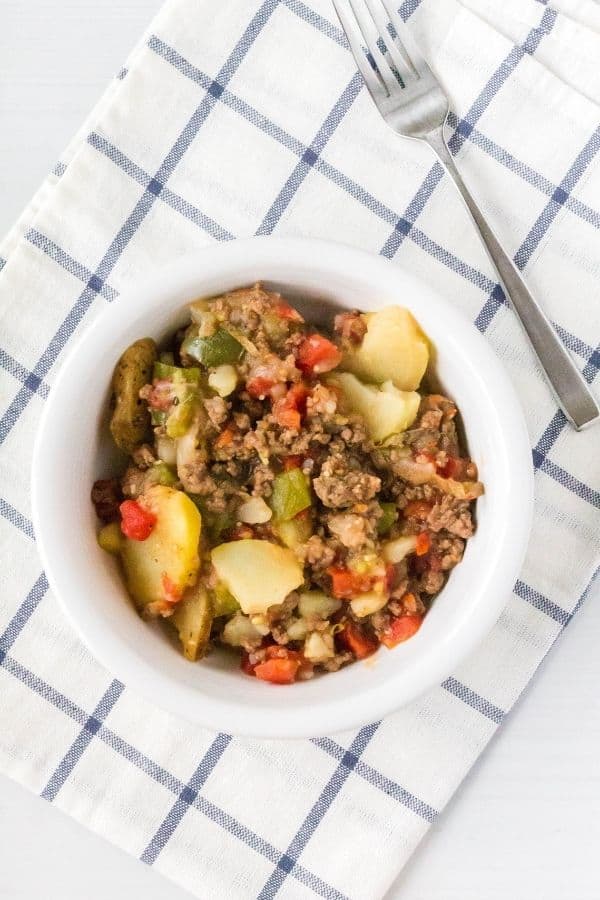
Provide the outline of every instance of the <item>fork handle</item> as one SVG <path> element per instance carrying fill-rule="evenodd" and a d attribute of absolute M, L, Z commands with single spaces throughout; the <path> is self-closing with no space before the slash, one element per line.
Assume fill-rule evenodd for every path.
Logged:
<path fill-rule="evenodd" d="M 600 410 L 586 382 L 541 307 L 530 292 L 514 262 L 502 247 L 464 183 L 449 151 L 441 127 L 427 134 L 425 138 L 455 182 L 479 230 L 481 237 L 500 276 L 506 293 L 509 297 L 545 373 L 559 404 L 574 427 L 579 430 L 600 418 Z"/>

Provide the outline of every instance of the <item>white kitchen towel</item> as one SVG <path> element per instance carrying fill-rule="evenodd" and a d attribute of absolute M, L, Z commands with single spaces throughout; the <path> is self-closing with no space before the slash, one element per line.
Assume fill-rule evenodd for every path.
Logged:
<path fill-rule="evenodd" d="M 359 78 L 329 0 L 169 0 L 54 171 L 0 248 L 0 440 L 2 587 L 0 615 L 0 768 L 68 813 L 203 898 L 380 898 L 493 734 L 586 594 L 600 559 L 600 460 L 597 431 L 575 434 L 558 410 L 460 201 L 427 147 L 398 138 L 382 122 Z M 503 361 L 523 401 L 530 435 L 536 487 L 534 525 L 526 563 L 496 627 L 473 656 L 439 687 L 390 718 L 355 732 L 310 742 L 247 741 L 209 733 L 168 715 L 135 696 L 94 661 L 67 625 L 42 573 L 29 516 L 29 467 L 35 427 L 66 347 L 131 281 L 176 257 L 217 240 L 268 233 L 329 237 L 381 253 L 429 283 L 475 322 Z M 467 0 L 404 0 L 401 10 L 452 99 L 451 148 L 478 201 L 549 313 L 590 383 L 598 387 L 600 344 L 600 15 L 592 0 Z M 65 466 L 77 448 L 65 448 Z"/>

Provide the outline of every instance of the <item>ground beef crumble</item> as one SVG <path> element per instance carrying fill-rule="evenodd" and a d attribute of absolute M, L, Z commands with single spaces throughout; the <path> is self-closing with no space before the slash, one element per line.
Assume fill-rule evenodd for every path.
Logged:
<path fill-rule="evenodd" d="M 313 488 L 323 505 L 332 508 L 340 508 L 350 506 L 357 502 L 365 502 L 374 498 L 381 486 L 381 479 L 377 476 L 361 470 L 359 461 L 342 453 L 338 452 L 327 457 L 322 464 L 319 476 L 313 480 Z"/>

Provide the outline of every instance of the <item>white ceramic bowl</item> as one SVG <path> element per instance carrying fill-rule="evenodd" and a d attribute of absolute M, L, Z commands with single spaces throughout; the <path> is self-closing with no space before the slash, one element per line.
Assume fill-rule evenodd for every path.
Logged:
<path fill-rule="evenodd" d="M 32 483 L 35 530 L 48 579 L 75 629 L 101 663 L 130 687 L 169 711 L 215 730 L 246 735 L 287 738 L 328 734 L 377 720 L 443 680 L 474 649 L 495 622 L 509 596 L 523 558 L 529 532 L 532 501 L 532 476 L 529 445 L 519 402 L 499 362 L 477 330 L 428 287 L 388 261 L 348 247 L 315 240 L 258 238 L 211 246 L 154 274 L 148 282 L 133 285 L 87 330 L 68 355 L 47 400 L 36 443 Z M 445 391 L 457 402 L 463 417 L 471 455 L 476 461 L 487 491 L 477 504 L 477 531 L 416 636 L 391 651 L 383 648 L 366 662 L 358 662 L 333 674 L 285 687 L 276 687 L 245 676 L 218 652 L 194 665 L 184 659 L 160 629 L 142 622 L 129 602 L 116 563 L 95 543 L 98 525 L 89 495 L 94 480 L 116 470 L 116 459 L 107 430 L 107 403 L 112 369 L 122 350 L 137 338 L 150 335 L 160 341 L 185 319 L 186 303 L 199 296 L 211 295 L 261 279 L 296 301 L 310 321 L 319 320 L 330 305 L 376 309 L 388 303 L 409 306 L 437 349 L 436 372 Z"/>

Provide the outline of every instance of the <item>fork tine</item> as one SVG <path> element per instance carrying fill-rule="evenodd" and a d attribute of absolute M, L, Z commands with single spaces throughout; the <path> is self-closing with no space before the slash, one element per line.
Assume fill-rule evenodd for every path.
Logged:
<path fill-rule="evenodd" d="M 427 62 L 421 52 L 410 31 L 396 10 L 394 0 L 382 0 L 390 21 L 397 35 L 398 42 L 418 75 L 422 76 L 428 73 L 433 74 Z"/>
<path fill-rule="evenodd" d="M 348 0 L 333 0 L 333 4 L 346 36 L 359 71 L 368 89 L 377 104 L 387 96 L 387 91 L 380 78 L 370 64 L 365 54 L 362 41 L 362 36 L 356 19 L 348 4 Z"/>
<path fill-rule="evenodd" d="M 385 46 L 395 67 L 403 82 L 405 82 L 417 74 L 409 59 L 404 56 L 388 29 L 389 19 L 387 11 L 383 6 L 381 0 L 364 0 L 379 31 L 381 39 Z"/>
<path fill-rule="evenodd" d="M 382 80 L 389 94 L 396 91 L 399 87 L 397 80 L 389 64 L 381 50 L 378 43 L 380 36 L 368 9 L 364 6 L 364 0 L 348 0 L 357 21 L 368 49 L 376 65 Z"/>

